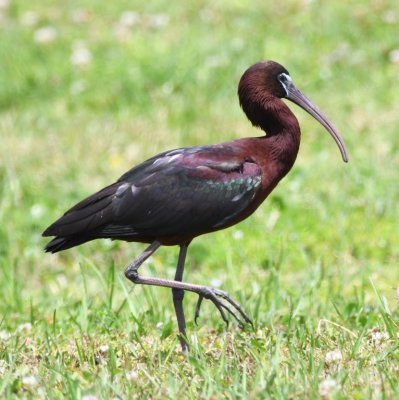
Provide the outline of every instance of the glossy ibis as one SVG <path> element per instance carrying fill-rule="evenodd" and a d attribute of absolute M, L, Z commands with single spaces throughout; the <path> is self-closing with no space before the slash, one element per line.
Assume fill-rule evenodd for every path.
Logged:
<path fill-rule="evenodd" d="M 196 322 L 204 298 L 212 301 L 219 311 L 223 320 L 227 323 L 226 313 L 230 313 L 240 324 L 252 322 L 239 304 L 223 291 L 210 287 L 182 282 L 186 254 L 189 244 L 196 236 L 226 228 L 239 222 L 251 215 L 288 172 L 294 164 L 300 146 L 300 127 L 295 116 L 281 99 L 285 98 L 300 106 L 322 124 L 335 140 L 340 150 L 344 161 L 348 161 L 345 145 L 338 132 L 320 110 L 294 85 L 289 73 L 284 67 L 274 61 L 264 61 L 251 66 L 242 76 L 237 90 L 241 107 L 252 124 L 265 132 L 265 136 L 240 139 L 210 146 L 200 146 L 170 150 L 155 156 L 128 171 L 115 182 L 77 204 L 44 231 L 43 236 L 55 236 L 44 249 L 53 253 L 73 247 L 98 238 L 109 238 L 150 244 L 126 269 L 125 276 L 134 283 L 171 288 L 179 331 L 179 339 L 184 353 L 188 350 L 185 319 L 182 303 L 185 290 L 197 293 L 199 297 L 195 313 Z M 162 245 L 179 245 L 180 249 L 175 278 L 171 280 L 139 276 L 137 268 Z"/>

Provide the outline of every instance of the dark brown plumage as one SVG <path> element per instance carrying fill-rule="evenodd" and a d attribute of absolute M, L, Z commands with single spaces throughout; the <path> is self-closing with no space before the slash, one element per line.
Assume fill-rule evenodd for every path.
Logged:
<path fill-rule="evenodd" d="M 55 253 L 97 238 L 107 238 L 151 244 L 126 270 L 125 274 L 132 282 L 172 288 L 182 347 L 184 352 L 188 350 L 182 301 L 185 289 L 200 295 L 195 315 L 197 319 L 203 298 L 211 299 L 227 323 L 225 310 L 242 323 L 241 317 L 247 322 L 251 322 L 239 304 L 223 292 L 216 289 L 181 282 L 187 248 L 191 241 L 197 236 L 231 226 L 251 215 L 293 166 L 299 149 L 300 139 L 300 128 L 295 116 L 281 99 L 285 98 L 297 104 L 319 121 L 333 137 L 339 146 L 344 161 L 348 160 L 345 147 L 339 134 L 328 120 L 294 85 L 287 70 L 275 61 L 265 61 L 253 65 L 243 75 L 237 88 L 241 106 L 250 121 L 265 132 L 264 136 L 253 138 L 245 138 L 215 145 L 176 149 L 162 153 L 129 170 L 116 182 L 94 194 L 76 205 L 44 231 L 43 236 L 56 236 L 46 246 L 46 251 Z M 160 245 L 180 245 L 179 261 L 174 281 L 155 278 L 139 277 L 137 269 Z"/>

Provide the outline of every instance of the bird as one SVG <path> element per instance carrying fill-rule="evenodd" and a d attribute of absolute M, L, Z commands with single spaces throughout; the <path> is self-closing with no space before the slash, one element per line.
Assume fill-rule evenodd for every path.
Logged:
<path fill-rule="evenodd" d="M 183 354 L 188 354 L 189 348 L 183 302 L 185 292 L 195 292 L 198 296 L 195 312 L 195 323 L 199 316 L 202 302 L 205 298 L 214 304 L 226 324 L 228 324 L 228 314 L 242 326 L 253 323 L 240 304 L 226 292 L 213 287 L 182 282 L 187 250 L 192 240 L 198 236 L 227 228 L 249 217 L 268 196 L 291 169 L 299 151 L 301 132 L 297 118 L 283 100 L 290 100 L 315 118 L 335 140 L 344 162 L 348 162 L 348 155 L 343 139 L 328 118 L 295 86 L 289 72 L 279 63 L 268 60 L 255 63 L 244 72 L 238 84 L 238 94 L 240 106 L 253 126 L 262 130 L 263 134 L 258 137 L 246 137 L 218 144 L 179 148 L 163 152 L 130 169 L 116 181 L 76 204 L 44 231 L 42 236 L 54 238 L 44 247 L 46 252 L 55 253 L 100 238 L 144 243 L 148 245 L 142 253 L 126 267 L 124 274 L 132 283 L 170 288 L 178 326 L 178 336 Z M 179 246 L 179 254 L 174 280 L 139 275 L 138 269 L 160 246 Z"/>

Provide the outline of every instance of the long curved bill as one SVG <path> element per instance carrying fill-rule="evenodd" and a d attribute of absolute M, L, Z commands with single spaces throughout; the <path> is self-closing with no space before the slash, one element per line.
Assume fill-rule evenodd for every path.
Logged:
<path fill-rule="evenodd" d="M 292 101 L 311 115 L 319 122 L 320 122 L 331 135 L 333 137 L 339 148 L 344 162 L 348 162 L 348 156 L 346 148 L 343 140 L 337 130 L 324 114 L 319 110 L 291 81 L 285 85 L 285 87 L 287 94 L 286 98 Z"/>

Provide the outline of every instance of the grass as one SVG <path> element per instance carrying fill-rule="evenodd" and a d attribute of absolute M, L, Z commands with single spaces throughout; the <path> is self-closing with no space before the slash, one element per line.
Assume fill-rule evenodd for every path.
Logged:
<path fill-rule="evenodd" d="M 397 398 L 399 394 L 398 286 L 399 240 L 397 222 L 399 218 L 397 77 L 399 68 L 393 51 L 398 48 L 399 8 L 395 0 L 331 2 L 289 0 L 281 3 L 233 1 L 151 2 L 27 1 L 0 2 L 0 140 L 0 397 L 5 398 L 220 398 Z M 235 90 L 240 75 L 249 65 L 261 59 L 275 59 L 286 66 L 296 83 L 337 124 L 349 148 L 350 163 L 344 166 L 334 142 L 310 117 L 291 104 L 302 125 L 303 140 L 296 166 L 253 217 L 230 229 L 196 239 L 189 250 L 185 280 L 195 283 L 218 284 L 239 300 L 255 322 L 255 330 L 240 330 L 233 321 L 227 330 L 214 307 L 205 302 L 198 327 L 193 323 L 196 295 L 186 294 L 185 305 L 192 351 L 187 361 L 180 354 L 170 290 L 133 286 L 123 277 L 123 268 L 142 251 L 143 245 L 98 241 L 53 256 L 43 254 L 44 239 L 40 236 L 44 228 L 78 200 L 109 183 L 133 165 L 158 152 L 181 146 L 212 143 L 255 134 L 239 108 Z M 160 249 L 143 268 L 146 274 L 173 278 L 178 249 Z"/>

